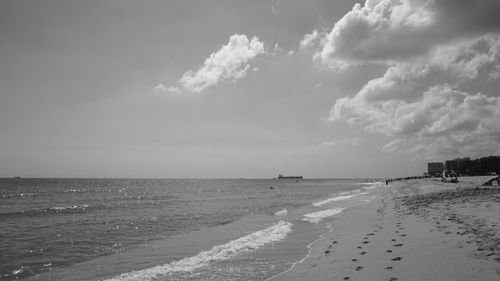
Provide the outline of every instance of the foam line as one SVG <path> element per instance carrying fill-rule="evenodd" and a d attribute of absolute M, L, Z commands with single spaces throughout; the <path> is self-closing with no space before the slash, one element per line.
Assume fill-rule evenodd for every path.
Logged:
<path fill-rule="evenodd" d="M 342 201 L 340 200 L 345 200 L 361 195 L 369 194 L 365 192 L 361 192 L 356 194 L 337 196 L 338 197 L 329 198 L 325 200 L 313 203 L 312 205 L 316 207 L 320 207 L 331 202 Z"/>
<path fill-rule="evenodd" d="M 274 213 L 275 216 L 286 216 L 288 213 L 287 208 L 286 210 L 285 208 L 281 210 Z"/>
<path fill-rule="evenodd" d="M 262 230 L 251 233 L 238 239 L 234 240 L 222 245 L 217 245 L 209 250 L 200 252 L 199 254 L 166 264 L 153 267 L 141 270 L 125 273 L 105 281 L 146 281 L 155 280 L 164 275 L 175 272 L 183 272 L 192 271 L 208 265 L 211 263 L 229 259 L 245 252 L 253 251 L 267 244 L 278 241 L 286 237 L 291 230 L 292 225 L 290 222 L 280 221 L 274 225 Z"/>
<path fill-rule="evenodd" d="M 329 209 L 312 213 L 306 214 L 304 216 L 303 220 L 308 221 L 312 223 L 317 223 L 323 219 L 327 217 L 329 217 L 338 214 L 344 210 L 346 208 L 335 208 L 333 209 Z"/>
<path fill-rule="evenodd" d="M 362 188 L 366 190 L 367 189 L 371 189 L 375 188 L 379 186 L 381 186 L 384 184 L 381 182 L 369 182 L 367 183 L 361 183 Z"/>
<path fill-rule="evenodd" d="M 309 258 L 312 253 L 312 245 L 319 241 L 325 239 L 325 238 L 324 234 L 321 234 L 318 238 L 307 245 L 308 252 L 307 253 L 303 258 L 298 261 L 293 263 L 288 269 L 269 278 L 264 281 L 269 281 L 287 273 L 291 271 L 297 265 L 302 263 L 307 259 Z M 333 231 L 333 228 L 330 223 L 325 224 L 327 225 L 328 230 L 326 234 L 327 234 Z"/>

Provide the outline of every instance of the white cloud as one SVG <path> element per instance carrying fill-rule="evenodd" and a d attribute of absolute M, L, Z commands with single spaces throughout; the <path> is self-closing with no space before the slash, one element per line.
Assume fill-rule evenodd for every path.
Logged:
<path fill-rule="evenodd" d="M 168 89 L 161 83 L 157 85 L 154 89 L 154 90 L 165 91 Z"/>
<path fill-rule="evenodd" d="M 417 148 L 425 143 L 421 148 L 429 148 L 425 155 L 448 152 L 452 146 L 458 151 L 467 151 L 474 152 L 474 147 L 481 144 L 494 151 L 500 149 L 500 97 L 491 97 L 480 93 L 472 94 L 454 89 L 449 84 L 433 86 L 421 94 L 417 93 L 413 96 L 392 97 L 388 99 L 368 100 L 365 95 L 359 94 L 352 98 L 344 98 L 337 100 L 331 112 L 330 120 L 337 120 L 341 119 L 364 125 L 368 131 L 398 137 L 396 140 L 385 145 L 384 149 L 388 151 L 407 150 L 424 155 Z M 464 140 L 471 140 L 465 144 Z"/>
<path fill-rule="evenodd" d="M 499 79 L 500 77 L 500 65 L 496 65 L 493 69 L 489 75 L 489 79 Z"/>
<path fill-rule="evenodd" d="M 398 62 L 427 55 L 437 45 L 449 43 L 468 37 L 473 37 L 500 28 L 500 19 L 491 11 L 500 10 L 500 1 L 494 1 L 478 0 L 474 1 L 462 0 L 441 0 L 437 1 L 421 0 L 367 0 L 364 5 L 356 4 L 351 11 L 338 21 L 326 36 L 322 46 L 318 53 L 318 57 L 333 68 L 341 69 L 350 65 L 371 62 L 379 63 Z"/>
<path fill-rule="evenodd" d="M 485 35 L 440 46 L 437 46 L 429 56 L 429 63 L 445 68 L 454 77 L 462 79 L 473 79 L 477 77 L 481 68 L 489 68 L 489 71 L 493 73 L 500 57 L 500 34 L 496 33 L 491 33 Z"/>
<path fill-rule="evenodd" d="M 314 30 L 310 33 L 305 35 L 301 41 L 300 42 L 300 49 L 303 50 L 309 48 L 317 47 L 319 43 L 320 38 L 321 40 L 320 34 L 316 28 L 315 30 Z"/>
<path fill-rule="evenodd" d="M 389 67 L 384 76 L 368 81 L 354 97 L 345 97 L 337 100 L 330 113 L 330 121 L 345 120 L 351 123 L 365 122 L 370 124 L 366 127 L 373 132 L 380 132 L 388 135 L 409 133 L 422 130 L 422 126 L 427 126 L 430 134 L 446 121 L 440 117 L 447 105 L 453 106 L 452 110 L 459 110 L 461 103 L 473 101 L 480 99 L 487 102 L 481 103 L 485 107 L 492 99 L 482 94 L 473 95 L 456 90 L 463 81 L 476 78 L 480 70 L 488 67 L 495 68 L 500 58 L 500 36 L 487 35 L 452 48 L 447 46 L 437 52 L 447 51 L 445 56 L 430 56 L 423 64 L 413 63 L 400 63 Z M 474 113 L 481 114 L 480 109 Z M 469 116 L 469 122 L 474 117 Z M 454 101 L 458 104 L 449 104 Z M 477 46 L 483 46 L 479 50 Z"/>
<path fill-rule="evenodd" d="M 156 91 L 172 93 L 180 93 L 180 89 L 176 87 L 172 86 L 167 87 L 160 83 L 153 89 Z"/>
<path fill-rule="evenodd" d="M 211 54 L 205 61 L 203 65 L 196 71 L 190 70 L 183 74 L 182 78 L 177 82 L 185 89 L 194 92 L 200 92 L 209 87 L 217 84 L 222 81 L 231 80 L 236 80 L 245 77 L 250 67 L 249 61 L 253 59 L 257 56 L 266 52 L 264 44 L 256 36 L 249 40 L 248 36 L 235 34 L 230 37 L 229 42 L 216 52 Z"/>
<path fill-rule="evenodd" d="M 355 95 L 337 99 L 330 112 L 329 121 L 342 120 L 363 126 L 372 133 L 380 133 L 396 138 L 382 148 L 386 151 L 406 151 L 422 159 L 445 155 L 456 156 L 460 154 L 481 155 L 500 152 L 500 98 L 497 93 L 473 93 L 469 90 L 463 90 L 465 83 L 486 78 L 497 79 L 500 67 L 500 21 L 491 10 L 500 7 L 500 1 L 487 1 L 443 0 L 439 1 L 407 0 L 396 1 L 384 0 L 367 0 L 364 6 L 358 4 L 338 22 L 326 36 L 316 56 L 324 63 L 335 69 L 342 69 L 351 65 L 374 63 L 388 66 L 384 76 L 368 81 Z"/>

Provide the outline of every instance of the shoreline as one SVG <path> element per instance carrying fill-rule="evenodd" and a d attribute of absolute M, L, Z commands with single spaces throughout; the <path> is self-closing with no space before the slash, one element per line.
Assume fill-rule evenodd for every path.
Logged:
<path fill-rule="evenodd" d="M 500 190 L 497 186 L 481 187 L 483 177 L 460 178 L 457 184 L 443 183 L 429 179 L 415 179 L 393 183 L 388 186 L 377 187 L 371 194 L 376 198 L 366 204 L 347 209 L 329 222 L 333 229 L 310 245 L 309 255 L 286 271 L 268 279 L 273 281 L 298 280 L 433 280 L 495 280 L 500 278 L 500 203 Z"/>

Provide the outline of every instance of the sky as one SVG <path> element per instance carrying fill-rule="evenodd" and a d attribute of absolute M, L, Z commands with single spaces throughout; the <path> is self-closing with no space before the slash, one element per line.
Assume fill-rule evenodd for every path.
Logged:
<path fill-rule="evenodd" d="M 35 177 L 272 178 L 279 173 L 314 178 L 391 177 L 419 175 L 426 170 L 428 162 L 465 157 L 475 158 L 500 154 L 500 19 L 500 0 L 470 0 L 296 0 L 126 1 L 6 0 L 0 2 L 0 177 Z"/>

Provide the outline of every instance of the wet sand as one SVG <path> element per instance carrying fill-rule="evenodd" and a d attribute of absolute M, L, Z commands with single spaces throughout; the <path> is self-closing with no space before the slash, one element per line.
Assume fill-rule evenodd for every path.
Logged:
<path fill-rule="evenodd" d="M 479 185 L 488 177 L 459 178 L 459 183 L 443 183 L 430 179 L 396 182 L 387 187 L 380 187 L 372 192 L 376 197 L 367 204 L 347 209 L 338 217 L 331 222 L 333 230 L 311 246 L 311 252 L 308 258 L 288 271 L 272 279 L 277 280 L 419 280 L 477 280 L 500 280 L 500 190 L 498 186 L 484 187 Z"/>

